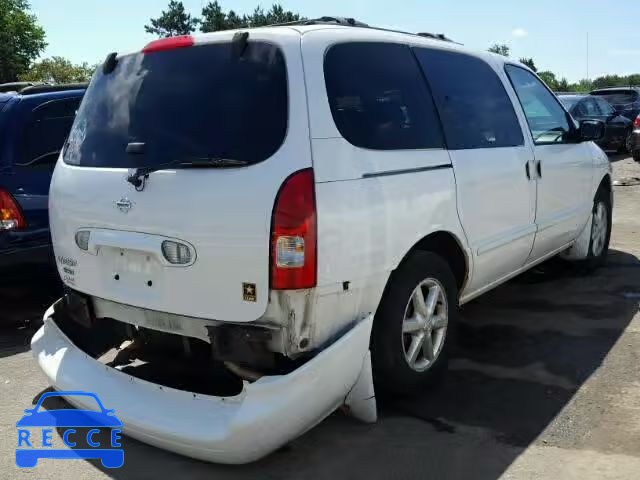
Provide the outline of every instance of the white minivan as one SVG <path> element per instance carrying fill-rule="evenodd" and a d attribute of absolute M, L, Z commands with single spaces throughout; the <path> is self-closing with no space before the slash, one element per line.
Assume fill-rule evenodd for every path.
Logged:
<path fill-rule="evenodd" d="M 131 54 L 111 54 L 93 77 L 52 178 L 50 196 L 51 230 L 58 268 L 68 292 L 46 312 L 44 325 L 31 341 L 35 357 L 56 389 L 94 392 L 122 420 L 124 433 L 148 443 L 200 459 L 230 463 L 254 461 L 310 428 L 340 406 L 367 422 L 376 419 L 374 388 L 405 395 L 438 378 L 445 368 L 459 306 L 557 253 L 593 269 L 607 257 L 612 211 L 611 164 L 594 142 L 604 131 L 597 121 L 575 122 L 552 93 L 529 68 L 502 56 L 472 52 L 451 41 L 327 19 L 299 24 L 160 39 Z M 68 401 L 86 409 L 81 396 Z"/>

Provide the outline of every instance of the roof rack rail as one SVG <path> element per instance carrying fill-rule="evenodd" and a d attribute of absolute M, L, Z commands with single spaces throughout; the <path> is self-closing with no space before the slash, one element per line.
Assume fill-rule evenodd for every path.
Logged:
<path fill-rule="evenodd" d="M 457 43 L 443 34 L 436 34 L 425 32 L 415 33 L 399 30 L 376 27 L 370 25 L 352 18 L 347 17 L 329 16 L 325 16 L 314 19 L 308 19 L 270 25 L 271 26 L 324 25 L 335 25 L 351 27 L 357 27 L 404 34 L 411 35 L 415 35 L 427 38 L 448 42 Z"/>
<path fill-rule="evenodd" d="M 333 16 L 323 16 L 315 19 L 303 19 L 290 22 L 274 24 L 269 26 L 284 26 L 307 25 L 321 25 L 325 24 L 330 25 L 336 25 L 360 27 L 368 27 L 370 26 L 353 18 Z"/>
<path fill-rule="evenodd" d="M 436 34 L 428 32 L 420 32 L 416 34 L 416 35 L 427 38 L 444 41 L 451 42 L 453 42 L 453 40 L 445 36 L 445 34 L 439 33 Z"/>
<path fill-rule="evenodd" d="M 18 92 L 25 88 L 40 84 L 36 82 L 32 82 L 27 81 L 23 82 L 12 82 L 4 83 L 0 84 L 0 92 Z"/>
<path fill-rule="evenodd" d="M 30 95 L 35 94 L 62 91 L 73 90 L 86 89 L 90 83 L 86 82 L 81 82 L 79 83 L 74 83 L 54 85 L 49 84 L 37 85 L 25 88 L 19 92 L 24 95 Z"/>

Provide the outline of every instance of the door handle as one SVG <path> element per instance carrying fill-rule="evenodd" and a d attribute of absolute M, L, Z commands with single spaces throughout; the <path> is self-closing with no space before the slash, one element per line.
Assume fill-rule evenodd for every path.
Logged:
<path fill-rule="evenodd" d="M 538 178 L 542 178 L 541 167 L 541 162 L 539 159 L 536 163 L 536 167 Z"/>
<path fill-rule="evenodd" d="M 527 161 L 525 165 L 526 176 L 528 180 L 531 180 L 530 172 L 530 168 L 529 161 Z"/>

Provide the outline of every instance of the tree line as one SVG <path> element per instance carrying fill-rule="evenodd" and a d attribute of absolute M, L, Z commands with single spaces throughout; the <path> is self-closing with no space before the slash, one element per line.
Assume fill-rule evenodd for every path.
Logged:
<path fill-rule="evenodd" d="M 19 81 L 58 83 L 80 82 L 89 80 L 97 65 L 86 63 L 75 64 L 63 57 L 57 56 L 38 60 L 47 45 L 45 31 L 37 22 L 37 18 L 31 13 L 29 0 L 0 0 L 0 83 Z M 201 32 L 210 32 L 240 28 L 248 28 L 299 21 L 306 19 L 301 14 L 284 9 L 278 2 L 274 4 L 266 11 L 259 5 L 250 13 L 239 13 L 233 10 L 224 10 L 218 1 L 211 1 L 204 5 L 199 16 L 194 16 L 187 12 L 182 1 L 170 0 L 168 6 L 155 18 L 151 17 L 143 29 L 148 33 L 162 37 L 191 34 L 197 30 Z M 624 76 L 618 75 L 607 75 L 591 79 L 585 79 L 572 83 L 548 70 L 538 70 L 533 58 L 521 58 L 520 61 L 536 72 L 545 83 L 554 91 L 574 92 L 587 92 L 592 89 L 608 86 L 617 86 L 640 85 L 640 74 Z M 510 56 L 510 47 L 505 44 L 494 44 L 487 50 L 505 56 Z"/>
<path fill-rule="evenodd" d="M 187 35 L 194 32 L 198 28 L 202 33 L 241 28 L 247 28 L 292 22 L 305 19 L 299 14 L 286 10 L 279 4 L 273 4 L 269 10 L 265 11 L 261 6 L 257 6 L 251 14 L 238 14 L 234 10 L 224 11 L 218 1 L 209 2 L 202 8 L 201 17 L 195 17 L 185 11 L 185 7 L 181 1 L 171 0 L 166 10 L 162 12 L 157 18 L 151 18 L 148 25 L 144 27 L 147 33 L 155 34 L 161 37 L 169 37 L 179 35 Z"/>
<path fill-rule="evenodd" d="M 640 85 L 640 74 L 622 75 L 607 75 L 598 77 L 592 80 L 588 79 L 582 79 L 577 82 L 571 83 L 564 77 L 558 78 L 555 73 L 547 70 L 539 71 L 533 58 L 519 58 L 519 61 L 527 66 L 537 74 L 553 91 L 560 92 L 588 92 L 596 88 L 623 86 Z M 487 50 L 507 57 L 510 55 L 510 47 L 505 44 L 494 44 Z"/>
<path fill-rule="evenodd" d="M 38 59 L 47 46 L 45 31 L 38 23 L 36 16 L 31 13 L 29 0 L 0 0 L 0 83 L 22 81 L 43 82 L 55 84 L 89 81 L 98 64 L 81 63 L 76 64 L 61 56 Z M 151 18 L 145 27 L 145 32 L 164 37 L 193 33 L 199 27 L 200 32 L 209 32 L 239 28 L 248 28 L 297 21 L 303 18 L 299 14 L 286 10 L 276 2 L 268 11 L 258 5 L 251 14 L 240 14 L 233 10 L 225 11 L 217 1 L 207 3 L 202 9 L 200 18 L 187 13 L 182 2 L 171 0 L 167 8 L 156 18 Z"/>

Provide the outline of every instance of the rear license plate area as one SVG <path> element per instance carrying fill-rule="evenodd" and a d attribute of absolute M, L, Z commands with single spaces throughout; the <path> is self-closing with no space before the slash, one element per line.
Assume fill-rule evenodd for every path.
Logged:
<path fill-rule="evenodd" d="M 157 292 L 161 286 L 162 276 L 162 267 L 153 253 L 135 250 L 106 247 L 100 249 L 99 255 L 104 277 L 103 281 L 108 291 L 127 291 L 127 296 L 138 294 L 145 296 Z"/>

